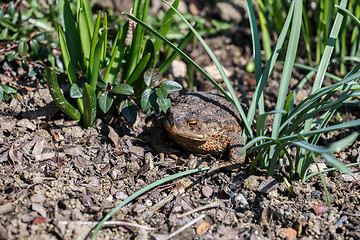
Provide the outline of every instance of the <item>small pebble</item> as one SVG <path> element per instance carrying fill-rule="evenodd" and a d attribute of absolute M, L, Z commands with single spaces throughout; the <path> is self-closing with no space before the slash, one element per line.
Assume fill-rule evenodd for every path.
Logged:
<path fill-rule="evenodd" d="M 319 199 L 321 194 L 320 191 L 314 191 L 311 193 L 311 197 L 314 199 Z"/>

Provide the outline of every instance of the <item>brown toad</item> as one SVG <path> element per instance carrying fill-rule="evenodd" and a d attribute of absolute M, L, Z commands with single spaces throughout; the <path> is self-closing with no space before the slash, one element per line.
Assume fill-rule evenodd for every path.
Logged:
<path fill-rule="evenodd" d="M 244 145 L 242 134 L 242 130 L 240 126 L 241 119 L 237 110 L 225 97 L 216 94 L 201 92 L 183 94 L 174 100 L 174 104 L 167 112 L 164 122 L 164 126 L 171 138 L 185 149 L 192 152 L 203 153 L 221 153 L 225 148 L 229 147 L 229 159 L 231 163 L 236 164 L 244 162 L 245 156 L 240 153 Z"/>

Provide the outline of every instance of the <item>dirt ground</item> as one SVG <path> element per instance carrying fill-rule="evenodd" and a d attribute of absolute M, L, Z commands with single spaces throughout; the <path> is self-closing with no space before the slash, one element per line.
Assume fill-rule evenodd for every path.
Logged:
<path fill-rule="evenodd" d="M 116 206 L 136 191 L 166 176 L 186 170 L 193 160 L 204 166 L 210 166 L 218 160 L 218 156 L 191 154 L 184 151 L 173 142 L 164 153 L 152 137 L 162 130 L 155 124 L 159 116 L 148 117 L 140 111 L 135 125 L 130 125 L 120 116 L 108 116 L 104 121 L 98 120 L 95 127 L 83 128 L 56 110 L 46 86 L 34 78 L 30 78 L 16 65 L 10 65 L 5 60 L 1 63 L 0 76 L 2 81 L 15 79 L 20 96 L 0 104 L 0 239 L 86 239 L 97 222 Z M 149 191 L 118 211 L 99 233 L 98 239 L 166 239 L 172 233 L 184 226 L 183 230 L 171 239 L 350 239 L 360 239 L 360 204 L 359 167 L 351 167 L 354 175 L 350 176 L 334 171 L 323 174 L 330 195 L 331 212 L 328 216 L 325 193 L 319 177 L 314 177 L 305 182 L 295 179 L 291 183 L 296 196 L 290 195 L 280 170 L 272 177 L 267 177 L 266 171 L 260 169 L 253 175 L 248 174 L 249 160 L 236 172 L 219 171 L 211 174 L 202 172 L 179 179 Z M 207 41 L 228 72 L 241 101 L 247 106 L 255 88 L 254 75 L 243 70 L 251 57 L 251 38 L 247 21 L 215 36 L 208 37 Z M 267 110 L 274 109 L 282 66 L 277 65 L 268 83 L 265 97 Z M 345 163 L 359 162 L 360 140 L 336 154 L 336 158 Z M 200 66 L 205 67 L 211 72 L 211 62 L 199 45 L 190 55 Z M 360 128 L 323 134 L 321 144 L 329 144 Z M 359 117 L 359 106 L 349 106 L 342 109 L 341 114 L 345 122 Z M 212 91 L 213 87 L 196 72 L 195 89 L 203 91 Z M 166 77 L 181 81 L 182 76 L 176 67 L 183 63 L 177 62 Z M 306 73 L 295 69 L 291 85 L 292 89 Z M 306 85 L 299 97 L 306 97 L 312 90 Z M 319 157 L 320 168 L 329 166 Z M 317 167 L 311 166 L 309 172 L 315 172 Z M 328 78 L 324 84 L 332 84 Z"/>

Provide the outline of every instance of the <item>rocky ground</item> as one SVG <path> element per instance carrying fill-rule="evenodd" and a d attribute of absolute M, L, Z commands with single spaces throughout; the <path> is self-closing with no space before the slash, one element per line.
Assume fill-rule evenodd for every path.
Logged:
<path fill-rule="evenodd" d="M 120 116 L 110 116 L 102 121 L 98 120 L 95 127 L 85 129 L 58 112 L 45 85 L 35 78 L 29 78 L 16 66 L 3 61 L 0 71 L 2 81 L 14 81 L 16 75 L 16 86 L 19 91 L 18 98 L 0 103 L 0 239 L 86 239 L 97 222 L 117 205 L 138 190 L 166 176 L 186 170 L 192 161 L 201 162 L 201 166 L 209 166 L 218 160 L 216 156 L 185 153 L 176 143 L 162 152 L 163 147 L 153 141 L 153 136 L 162 131 L 156 123 L 158 116 L 147 117 L 140 111 L 135 125 L 130 125 Z M 97 239 L 166 239 L 172 233 L 184 226 L 182 231 L 170 239 L 297 239 L 360 239 L 360 206 L 359 167 L 351 167 L 354 175 L 350 176 L 334 171 L 323 175 L 330 195 L 331 213 L 327 213 L 326 197 L 319 177 L 314 177 L 305 182 L 295 179 L 291 183 L 296 196 L 291 196 L 280 171 L 272 177 L 267 177 L 265 170 L 257 170 L 253 176 L 248 173 L 248 163 L 235 172 L 197 173 L 160 186 L 144 194 L 118 211 L 100 232 Z M 209 37 L 207 41 L 227 71 L 242 102 L 248 104 L 255 87 L 254 76 L 243 69 L 251 57 L 251 38 L 246 22 L 218 35 Z M 276 66 L 266 89 L 265 103 L 268 111 L 274 108 L 281 70 L 281 66 Z M 359 162 L 360 141 L 356 142 L 343 151 L 334 155 L 344 163 Z M 212 71 L 211 60 L 205 56 L 203 48 L 199 46 L 191 52 L 191 57 L 208 71 Z M 328 144 L 354 131 L 360 132 L 358 128 L 324 135 L 321 143 Z M 341 114 L 345 122 L 359 116 L 359 106 L 343 108 Z M 195 89 L 205 91 L 213 91 L 212 86 L 196 73 Z M 180 81 L 184 74 L 181 70 L 182 62 L 177 62 L 169 73 L 169 77 Z M 295 87 L 305 72 L 294 70 L 291 88 Z M 298 96 L 303 99 L 312 91 L 308 86 Z M 327 167 L 326 163 L 319 158 L 320 167 Z M 315 166 L 311 166 L 310 171 L 316 171 Z M 325 84 L 332 84 L 328 78 Z"/>

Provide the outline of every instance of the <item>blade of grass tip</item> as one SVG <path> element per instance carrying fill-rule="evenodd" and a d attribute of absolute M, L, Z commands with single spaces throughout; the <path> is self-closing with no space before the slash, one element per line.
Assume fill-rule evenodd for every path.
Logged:
<path fill-rule="evenodd" d="M 312 173 L 306 176 L 305 180 L 304 180 L 305 182 L 309 179 L 320 173 L 321 174 L 332 171 L 337 170 L 337 168 L 333 167 L 332 168 L 328 168 L 314 173 Z M 360 165 L 360 162 L 356 162 L 356 163 L 347 164 L 344 166 L 348 167 Z"/>
<path fill-rule="evenodd" d="M 301 27 L 302 11 L 302 1 L 295 1 L 294 12 L 292 23 L 292 28 L 290 34 L 289 43 L 286 54 L 285 61 L 278 94 L 278 99 L 276 105 L 276 110 L 283 110 L 289 86 L 290 80 L 295 59 L 299 41 Z M 279 130 L 282 116 L 280 114 L 276 114 L 274 118 L 273 127 L 271 138 L 275 139 L 278 138 Z M 272 161 L 277 161 L 278 159 L 273 158 L 274 153 L 275 151 L 275 147 L 271 147 L 270 150 L 269 159 Z M 274 162 L 269 164 L 275 164 Z"/>
<path fill-rule="evenodd" d="M 162 184 L 173 180 L 184 176 L 192 174 L 197 172 L 206 171 L 210 169 L 209 167 L 204 167 L 206 168 L 199 168 L 186 171 L 175 174 L 156 181 L 156 182 L 152 183 L 149 185 L 139 190 L 130 196 L 108 213 L 99 223 L 96 227 L 95 226 L 94 232 L 91 238 L 92 240 L 96 240 L 97 235 L 99 231 L 107 220 L 111 218 L 114 214 L 124 206 L 126 205 L 138 197 L 150 190 Z"/>
<path fill-rule="evenodd" d="M 335 5 L 336 8 L 338 8 L 340 13 L 345 16 L 347 15 L 348 16 L 353 20 L 355 24 L 357 24 L 358 27 L 360 27 L 360 20 L 356 18 L 354 14 L 353 14 L 345 8 L 343 6 Z"/>
<path fill-rule="evenodd" d="M 311 94 L 318 90 L 321 86 L 324 78 L 325 73 L 331 57 L 335 44 L 335 42 L 337 38 L 342 24 L 343 17 L 344 16 L 339 13 L 337 13 L 330 35 L 325 48 L 323 56 L 322 56 L 320 64 L 318 68 L 318 71 L 315 78 Z M 305 126 L 303 131 L 305 132 L 309 131 L 312 123 L 313 119 L 310 119 L 305 122 Z M 347 0 L 342 0 L 340 4 L 341 7 L 345 7 L 347 3 Z"/>
<path fill-rule="evenodd" d="M 282 30 L 277 41 L 271 56 L 265 67 L 265 68 L 260 78 L 259 84 L 257 86 L 252 99 L 248 112 L 248 116 L 247 118 L 248 122 L 252 122 L 254 118 L 256 110 L 257 105 L 260 100 L 260 99 L 263 94 L 263 90 L 265 86 L 267 80 L 274 66 L 279 55 L 291 22 L 292 17 L 294 8 L 295 1 L 292 1 L 288 15 L 286 19 Z"/>
<path fill-rule="evenodd" d="M 132 39 L 130 48 L 128 58 L 123 69 L 124 71 L 122 75 L 122 79 L 127 80 L 131 74 L 135 67 L 138 62 L 141 50 L 141 46 L 142 40 L 140 28 L 142 27 L 137 25 L 135 29 L 133 24 L 129 24 L 128 31 L 135 31 L 134 35 Z"/>
<path fill-rule="evenodd" d="M 58 0 L 58 4 L 60 12 L 60 16 L 62 20 L 62 25 L 64 29 L 65 37 L 68 44 L 70 55 L 73 62 L 72 63 L 74 68 L 76 68 L 78 64 L 81 64 L 83 68 L 82 55 L 81 46 L 79 34 L 75 24 L 75 20 L 69 4 L 68 0 Z"/>
<path fill-rule="evenodd" d="M 245 113 L 236 95 L 234 90 L 221 65 L 207 44 L 186 19 L 174 8 L 168 2 L 164 0 L 161 0 L 174 10 L 177 14 L 188 26 L 203 46 L 216 66 L 225 83 L 226 86 L 230 94 L 231 98 L 226 94 L 225 97 L 226 97 L 233 103 L 234 103 L 237 108 L 244 123 L 252 138 L 253 138 L 253 134 L 249 123 L 247 120 Z"/>
<path fill-rule="evenodd" d="M 262 71 L 261 64 L 262 64 L 261 59 L 261 48 L 257 26 L 255 14 L 251 4 L 250 0 L 246 0 L 246 4 L 247 10 L 249 16 L 249 20 L 251 31 L 252 39 L 253 51 L 255 67 L 255 74 L 257 86 L 259 84 L 261 75 L 262 75 Z M 262 94 L 260 97 L 258 106 L 259 110 L 259 114 L 263 114 L 265 112 L 264 107 L 264 99 Z"/>
<path fill-rule="evenodd" d="M 90 4 L 90 0 L 82 0 L 82 4 L 85 11 L 86 18 L 88 25 L 88 26 L 90 30 L 94 29 L 94 21 L 92 13 L 92 10 Z M 90 36 L 90 38 L 94 37 L 91 35 L 94 34 L 90 31 L 89 30 Z"/>

